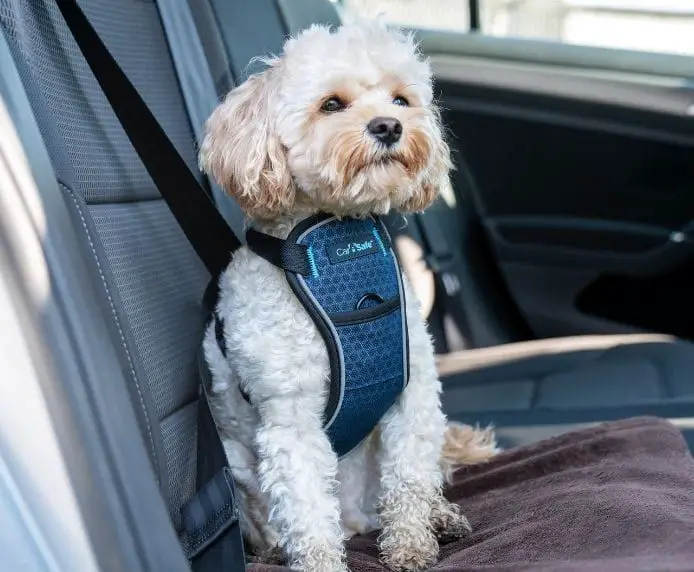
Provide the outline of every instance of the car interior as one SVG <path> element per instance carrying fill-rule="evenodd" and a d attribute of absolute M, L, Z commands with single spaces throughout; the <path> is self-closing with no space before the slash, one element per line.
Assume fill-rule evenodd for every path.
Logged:
<path fill-rule="evenodd" d="M 422 50 L 430 58 L 456 167 L 449 190 L 425 214 L 387 217 L 404 267 L 426 307 L 444 388 L 442 402 L 451 421 L 495 426 L 502 448 L 527 444 L 574 427 L 648 414 L 672 420 L 694 446 L 694 311 L 690 299 L 694 286 L 694 120 L 688 111 L 694 103 L 694 61 L 684 56 L 638 58 L 618 51 L 610 65 L 602 49 L 555 46 L 551 58 L 531 42 L 508 40 L 506 52 L 479 36 L 417 30 Z M 198 354 L 206 317 L 202 298 L 210 277 L 148 173 L 78 47 L 55 0 L 0 0 L 0 313 L 4 327 L 1 366 L 16 399 L 5 399 L 0 413 L 2 504 L 22 495 L 43 519 L 35 523 L 44 544 L 25 545 L 18 528 L 0 544 L 29 570 L 109 570 L 187 570 L 190 565 L 178 542 L 183 526 L 181 510 L 200 489 Z M 196 153 L 203 122 L 220 98 L 261 66 L 253 57 L 279 52 L 286 37 L 314 23 L 340 25 L 340 4 L 322 0 L 79 0 L 78 5 L 237 236 L 243 241 L 243 216 L 238 206 L 198 171 Z"/>

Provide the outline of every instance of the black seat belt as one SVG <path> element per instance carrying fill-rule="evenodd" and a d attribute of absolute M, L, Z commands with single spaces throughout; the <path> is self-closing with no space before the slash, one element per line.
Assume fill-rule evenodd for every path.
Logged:
<path fill-rule="evenodd" d="M 56 0 L 64 19 L 83 55 L 150 176 L 194 249 L 212 276 L 212 291 L 216 288 L 218 278 L 241 243 L 227 224 L 134 87 L 101 40 L 75 0 Z M 245 558 L 234 485 L 220 438 L 210 411 L 207 396 L 208 374 L 204 359 L 200 354 L 201 390 L 198 423 L 198 491 L 181 509 L 182 522 L 181 545 L 195 572 L 239 572 L 245 570 Z M 205 298 L 211 297 L 209 288 Z"/>
<path fill-rule="evenodd" d="M 456 256 L 450 248 L 439 223 L 430 216 L 428 216 L 424 213 L 415 213 L 414 217 L 424 243 L 425 251 L 425 260 L 432 271 L 441 277 L 447 296 L 452 297 L 456 295 L 460 290 L 460 283 L 458 278 L 452 269 L 456 262 Z"/>
<path fill-rule="evenodd" d="M 444 234 L 439 221 L 426 213 L 414 213 L 413 218 L 420 235 L 424 252 L 424 260 L 434 276 L 436 287 L 435 304 L 442 320 L 445 315 L 449 315 L 466 338 L 468 334 L 467 319 L 459 298 L 461 290 L 460 278 L 458 274 L 460 267 L 460 256 L 452 251 Z M 446 351 L 448 351 L 446 340 Z"/>

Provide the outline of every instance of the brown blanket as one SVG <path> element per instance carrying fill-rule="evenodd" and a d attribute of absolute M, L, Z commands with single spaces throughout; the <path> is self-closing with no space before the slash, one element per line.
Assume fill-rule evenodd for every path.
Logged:
<path fill-rule="evenodd" d="M 570 433 L 534 445 L 505 452 L 489 463 L 459 470 L 447 495 L 462 505 L 475 531 L 471 537 L 442 546 L 439 563 L 431 570 L 442 571 L 623 572 L 694 571 L 694 462 L 679 431 L 667 422 L 650 418 L 637 418 Z M 349 565 L 351 571 L 386 572 L 386 568 L 379 563 L 374 534 L 353 538 L 349 543 Z M 288 568 L 255 564 L 248 568 L 253 572 L 280 572 Z"/>

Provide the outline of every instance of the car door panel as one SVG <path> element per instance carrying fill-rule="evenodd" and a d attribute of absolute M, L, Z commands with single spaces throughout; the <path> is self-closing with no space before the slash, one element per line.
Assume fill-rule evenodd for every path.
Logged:
<path fill-rule="evenodd" d="M 694 338 L 694 314 L 686 300 L 694 287 L 694 90 L 684 78 L 588 70 L 456 56 L 431 54 L 437 87 L 459 168 L 454 176 L 458 192 L 469 192 L 486 235 L 511 296 L 535 334 L 540 337 L 593 333 L 618 333 L 655 330 Z"/>

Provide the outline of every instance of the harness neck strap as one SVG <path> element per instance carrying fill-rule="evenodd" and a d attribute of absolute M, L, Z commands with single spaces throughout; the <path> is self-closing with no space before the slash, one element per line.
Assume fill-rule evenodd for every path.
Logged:
<path fill-rule="evenodd" d="M 305 276 L 310 275 L 311 272 L 308 255 L 308 250 L 306 246 L 290 242 L 261 232 L 254 229 L 249 229 L 246 234 L 247 246 L 256 254 L 280 269 Z"/>

